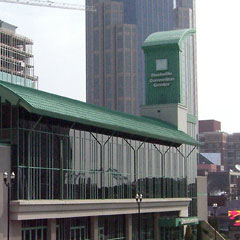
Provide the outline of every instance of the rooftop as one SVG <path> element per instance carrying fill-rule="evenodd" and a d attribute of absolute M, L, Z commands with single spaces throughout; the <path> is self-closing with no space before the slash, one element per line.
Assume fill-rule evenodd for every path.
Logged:
<path fill-rule="evenodd" d="M 181 29 L 179 30 L 165 31 L 153 33 L 148 36 L 144 42 L 142 47 L 145 48 L 151 46 L 167 45 L 171 45 L 174 44 L 179 46 L 180 47 L 183 40 L 188 36 L 195 34 L 196 31 L 193 29 Z"/>
<path fill-rule="evenodd" d="M 9 31 L 15 32 L 15 31 L 17 28 L 17 26 L 13 25 L 2 20 L 0 20 L 0 28 L 2 28 Z"/>
<path fill-rule="evenodd" d="M 106 108 L 86 103 L 54 94 L 6 82 L 0 81 L 0 96 L 6 99 L 14 105 L 19 105 L 27 110 L 28 112 L 36 114 L 50 117 L 90 126 L 96 129 L 101 129 L 109 134 L 120 136 L 123 136 L 130 139 L 136 139 L 142 141 L 157 143 L 170 146 L 179 146 L 183 144 L 198 146 L 200 143 L 185 133 L 178 130 L 173 126 L 165 122 L 145 117 L 140 117 L 116 111 L 113 111 Z"/>

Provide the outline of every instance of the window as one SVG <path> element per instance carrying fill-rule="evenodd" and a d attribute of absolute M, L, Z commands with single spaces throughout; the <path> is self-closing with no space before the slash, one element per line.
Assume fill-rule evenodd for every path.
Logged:
<path fill-rule="evenodd" d="M 130 98 L 131 96 L 131 88 L 132 90 L 131 83 L 131 77 L 130 76 L 126 76 L 125 79 L 125 97 L 126 97 Z"/>
<path fill-rule="evenodd" d="M 94 64 L 93 69 L 94 67 L 94 73 L 95 75 L 99 74 L 99 55 L 98 54 L 94 54 Z"/>
<path fill-rule="evenodd" d="M 105 40 L 104 38 L 105 49 L 110 49 L 111 47 L 111 29 L 109 28 L 105 30 Z"/>
<path fill-rule="evenodd" d="M 118 92 L 117 96 L 119 97 L 123 97 L 123 77 L 122 76 L 118 76 L 117 81 L 117 90 Z"/>
<path fill-rule="evenodd" d="M 121 34 L 117 34 L 117 48 L 121 48 L 119 49 L 123 48 L 123 35 Z"/>
<path fill-rule="evenodd" d="M 117 71 L 118 73 L 123 72 L 123 52 L 118 52 L 117 55 Z"/>
<path fill-rule="evenodd" d="M 126 51 L 125 54 L 125 72 L 130 73 L 131 71 L 131 55 L 130 51 Z"/>
<path fill-rule="evenodd" d="M 99 50 L 99 31 L 94 31 L 94 49 L 95 51 Z"/>
<path fill-rule="evenodd" d="M 105 56 L 105 70 L 107 74 L 110 74 L 111 72 L 111 58 L 110 53 L 107 53 Z"/>
<path fill-rule="evenodd" d="M 131 48 L 131 36 L 129 34 L 125 34 L 125 42 L 124 47 L 127 48 Z"/>
<path fill-rule="evenodd" d="M 104 17 L 104 24 L 106 25 L 110 25 L 111 21 L 111 17 L 110 19 L 111 16 L 109 12 L 108 14 L 105 14 Z"/>
<path fill-rule="evenodd" d="M 167 59 L 157 59 L 156 62 L 156 71 L 161 71 L 168 70 L 168 63 Z"/>

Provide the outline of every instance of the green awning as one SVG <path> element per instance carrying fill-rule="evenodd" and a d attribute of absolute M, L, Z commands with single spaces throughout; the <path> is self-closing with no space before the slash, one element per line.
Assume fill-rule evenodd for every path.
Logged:
<path fill-rule="evenodd" d="M 36 114 L 78 123 L 89 126 L 95 129 L 101 129 L 106 131 L 110 134 L 116 133 L 121 136 L 127 136 L 126 138 L 138 139 L 142 141 L 157 143 L 161 142 L 161 144 L 171 146 L 177 146 L 184 144 L 199 146 L 200 143 L 185 133 L 176 129 L 177 128 L 165 122 L 144 117 L 135 116 L 130 114 L 110 110 L 106 108 L 86 103 L 76 100 L 27 87 L 0 81 L 0 96 L 6 99 L 14 105 L 19 105 L 26 109 L 28 112 Z"/>
<path fill-rule="evenodd" d="M 183 218 L 165 218 L 159 219 L 159 227 L 177 227 L 185 225 L 195 225 L 199 223 L 198 218 L 196 217 L 187 217 Z"/>

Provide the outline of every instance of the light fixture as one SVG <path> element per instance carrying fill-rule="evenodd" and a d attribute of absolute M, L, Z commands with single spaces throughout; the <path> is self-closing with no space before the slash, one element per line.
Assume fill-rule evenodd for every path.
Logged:
<path fill-rule="evenodd" d="M 140 208 L 140 204 L 142 201 L 143 195 L 139 193 L 137 193 L 135 199 L 136 197 L 136 201 L 138 206 L 138 234 L 139 240 L 141 240 L 141 215 Z"/>
<path fill-rule="evenodd" d="M 8 222 L 7 235 L 7 239 L 9 240 L 10 238 L 10 209 L 11 193 L 11 188 L 15 178 L 15 173 L 13 172 L 11 173 L 10 178 L 9 180 L 8 172 L 4 172 L 3 175 L 4 184 L 5 184 L 8 189 Z"/>
<path fill-rule="evenodd" d="M 4 183 L 6 184 L 7 182 L 8 174 L 9 173 L 5 172 L 3 174 Z"/>
<path fill-rule="evenodd" d="M 13 171 L 11 174 L 11 180 L 14 180 L 15 178 L 15 173 Z"/>

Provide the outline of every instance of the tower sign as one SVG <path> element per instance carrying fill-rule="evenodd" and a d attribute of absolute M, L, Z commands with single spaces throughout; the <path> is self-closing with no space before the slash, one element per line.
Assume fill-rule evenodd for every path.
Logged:
<path fill-rule="evenodd" d="M 196 31 L 192 29 L 181 29 L 172 31 L 160 32 L 154 33 L 147 37 L 142 47 L 144 51 L 145 57 L 146 87 L 146 105 L 141 107 L 141 114 L 145 116 L 150 116 L 170 123 L 175 126 L 180 130 L 187 132 L 187 123 L 192 119 L 196 119 L 192 110 L 194 102 L 193 98 L 195 89 L 194 90 L 193 68 L 191 59 L 193 59 L 193 53 L 189 49 L 189 45 L 192 44 L 192 36 Z"/>

